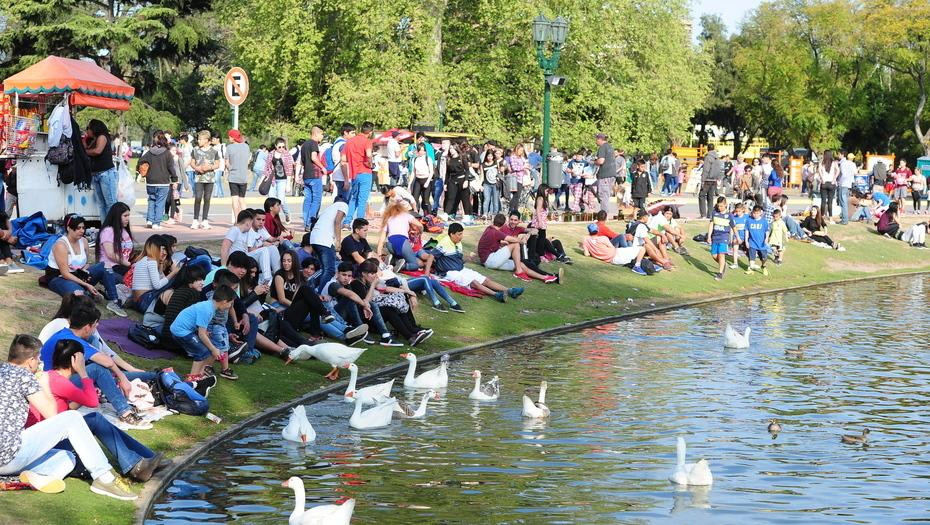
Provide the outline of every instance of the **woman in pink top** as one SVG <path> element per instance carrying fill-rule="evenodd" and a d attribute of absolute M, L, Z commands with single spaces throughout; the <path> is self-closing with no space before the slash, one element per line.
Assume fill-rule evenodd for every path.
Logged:
<path fill-rule="evenodd" d="M 512 154 L 505 159 L 508 167 L 508 173 L 505 180 L 506 184 L 505 190 L 510 196 L 509 210 L 514 210 L 518 208 L 519 204 L 521 187 L 525 176 L 528 175 L 528 161 L 522 144 L 518 144 L 513 150 Z"/>
<path fill-rule="evenodd" d="M 381 231 L 376 251 L 379 260 L 386 240 L 390 243 L 392 253 L 398 261 L 395 267 L 395 273 L 404 270 L 413 271 L 422 268 L 424 273 L 429 275 L 434 257 L 423 250 L 415 251 L 410 240 L 409 232 L 413 230 L 417 232 L 422 231 L 423 225 L 409 213 L 410 205 L 407 201 L 393 201 L 387 207 L 382 217 Z"/>
<path fill-rule="evenodd" d="M 104 267 L 108 272 L 117 274 L 122 278 L 132 265 L 131 258 L 134 247 L 134 241 L 130 224 L 131 210 L 125 203 L 117 202 L 111 208 L 103 222 L 97 238 L 96 249 L 96 256 L 98 261 L 104 263 Z"/>
<path fill-rule="evenodd" d="M 83 343 L 75 339 L 62 339 L 56 344 L 52 360 L 52 368 L 40 380 L 40 384 L 49 391 L 54 398 L 59 413 L 82 406 L 97 407 L 99 402 L 93 380 L 88 377 L 85 369 L 84 348 Z M 122 474 L 140 482 L 148 481 L 161 463 L 162 456 L 155 453 L 115 426 L 99 412 L 92 412 L 82 416 L 92 433 L 117 461 Z M 36 411 L 31 409 L 26 423 L 27 427 L 42 420 L 42 416 Z"/>

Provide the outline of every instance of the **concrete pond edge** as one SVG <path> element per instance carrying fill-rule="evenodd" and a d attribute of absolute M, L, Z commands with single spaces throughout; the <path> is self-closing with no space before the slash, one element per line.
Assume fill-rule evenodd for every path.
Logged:
<path fill-rule="evenodd" d="M 491 347 L 510 344 L 534 337 L 557 335 L 602 325 L 615 323 L 685 308 L 691 308 L 719 302 L 794 291 L 827 285 L 840 285 L 886 278 L 930 274 L 930 269 L 892 271 L 886 274 L 865 276 L 805 284 L 779 288 L 745 292 L 723 297 L 716 296 L 646 308 L 632 312 L 607 316 L 580 322 L 522 333 L 503 338 L 436 353 L 423 357 L 418 356 L 418 364 L 436 363 L 445 353 L 451 357 Z M 310 404 L 323 400 L 332 394 L 344 390 L 347 385 L 345 380 L 325 387 L 318 389 L 277 405 L 264 409 L 199 443 L 180 456 L 174 458 L 171 466 L 155 474 L 139 495 L 135 515 L 137 524 L 143 524 L 151 512 L 155 502 L 167 489 L 174 478 L 214 447 L 222 442 L 235 437 L 247 428 L 255 426 L 264 420 L 277 416 L 282 412 L 300 404 Z M 403 361 L 358 377 L 357 384 L 361 386 L 383 376 L 393 374 L 408 367 L 407 361 Z"/>

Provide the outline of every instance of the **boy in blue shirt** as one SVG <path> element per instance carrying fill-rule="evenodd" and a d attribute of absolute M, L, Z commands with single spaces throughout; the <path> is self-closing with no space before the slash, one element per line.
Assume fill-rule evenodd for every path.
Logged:
<path fill-rule="evenodd" d="M 730 245 L 733 238 L 733 225 L 730 213 L 727 212 L 727 202 L 725 197 L 721 196 L 717 200 L 714 213 L 708 225 L 707 238 L 711 245 L 711 254 L 718 264 L 718 271 L 715 275 L 715 280 L 722 280 L 726 267 L 726 256 L 729 251 Z"/>
<path fill-rule="evenodd" d="M 198 380 L 203 378 L 206 367 L 215 361 L 219 361 L 223 367 L 221 375 L 229 379 L 237 378 L 228 365 L 228 341 L 212 340 L 208 329 L 217 312 L 226 312 L 231 308 L 236 297 L 235 292 L 229 287 L 224 285 L 217 288 L 214 292 L 211 300 L 201 301 L 182 310 L 171 325 L 170 330 L 176 341 L 194 361 L 188 380 Z"/>
<path fill-rule="evenodd" d="M 761 273 L 767 277 L 768 272 L 766 265 L 769 248 L 766 242 L 768 235 L 769 227 L 769 223 L 763 216 L 762 207 L 757 205 L 753 208 L 752 215 L 746 222 L 746 241 L 749 264 L 746 270 L 746 274 L 752 274 L 752 270 L 756 268 L 754 264 L 754 261 L 757 255 L 761 262 Z"/>
<path fill-rule="evenodd" d="M 731 219 L 734 232 L 734 238 L 732 244 L 732 262 L 729 267 L 732 269 L 738 269 L 738 259 L 740 248 L 745 249 L 746 241 L 746 223 L 749 218 L 746 214 L 746 206 L 742 203 L 737 203 L 734 207 Z"/>

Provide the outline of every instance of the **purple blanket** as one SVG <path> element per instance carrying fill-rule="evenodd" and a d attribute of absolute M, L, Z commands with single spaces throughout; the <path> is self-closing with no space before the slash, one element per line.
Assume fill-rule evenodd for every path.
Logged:
<path fill-rule="evenodd" d="M 98 325 L 98 330 L 101 336 L 107 343 L 114 344 L 122 351 L 135 356 L 151 359 L 169 359 L 179 356 L 175 353 L 170 351 L 157 349 L 148 349 L 134 342 L 127 337 L 131 326 L 136 322 L 130 319 L 106 319 L 100 321 Z"/>

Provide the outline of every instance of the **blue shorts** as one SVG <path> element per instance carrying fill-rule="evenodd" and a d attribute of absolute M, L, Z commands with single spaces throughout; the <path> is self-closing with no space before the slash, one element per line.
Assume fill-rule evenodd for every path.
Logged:
<path fill-rule="evenodd" d="M 175 335 L 174 337 L 180 347 L 195 361 L 203 361 L 210 357 L 212 354 L 208 348 L 201 341 L 197 332 L 194 332 L 186 336 L 182 337 Z"/>
<path fill-rule="evenodd" d="M 729 244 L 726 242 L 714 242 L 711 247 L 711 255 L 714 256 L 720 254 L 725 254 L 729 253 Z"/>
<path fill-rule="evenodd" d="M 750 261 L 754 261 L 757 255 L 761 262 L 767 259 L 768 250 L 760 248 L 749 248 L 748 253 L 748 257 Z"/>

